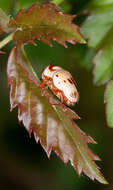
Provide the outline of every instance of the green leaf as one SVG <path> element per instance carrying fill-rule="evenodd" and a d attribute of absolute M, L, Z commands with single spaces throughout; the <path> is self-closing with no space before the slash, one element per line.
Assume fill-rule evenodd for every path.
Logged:
<path fill-rule="evenodd" d="M 82 29 L 82 33 L 88 40 L 88 45 L 96 50 L 96 55 L 94 59 L 94 65 L 95 63 L 94 70 L 94 82 L 97 84 L 103 84 L 105 83 L 113 77 L 113 32 L 113 0 L 103 1 L 93 0 L 89 5 L 88 12 L 89 10 L 90 14 L 83 25 Z"/>
<path fill-rule="evenodd" d="M 109 47 L 104 47 L 104 49 L 99 51 L 95 57 L 94 60 L 94 64 L 95 64 L 93 72 L 94 74 L 94 82 L 97 84 L 103 84 L 109 80 L 113 77 L 113 46 L 112 44 L 110 45 L 109 43 Z"/>
<path fill-rule="evenodd" d="M 26 11 L 23 9 L 20 10 L 16 18 L 16 21 L 13 19 L 10 20 L 10 27 L 15 28 L 16 32 L 15 31 L 14 39 L 16 44 L 27 43 L 33 43 L 34 45 L 34 39 L 38 39 L 51 46 L 51 40 L 55 40 L 56 41 L 60 44 L 66 47 L 67 47 L 66 42 L 70 42 L 70 43 L 74 44 L 77 42 L 81 43 L 85 43 L 85 41 L 79 31 L 79 27 L 71 22 L 76 17 L 68 14 L 63 14 L 54 3 L 46 3 L 40 6 L 36 3 Z"/>
<path fill-rule="evenodd" d="M 46 89 L 41 89 L 39 86 L 40 82 L 38 78 L 32 68 L 29 62 L 20 47 L 15 47 L 11 52 L 8 60 L 7 71 L 8 84 L 10 85 L 10 98 L 11 110 L 17 106 L 18 106 L 18 118 L 20 122 L 21 120 L 29 133 L 33 132 L 36 142 L 40 141 L 41 144 L 44 149 L 49 157 L 53 150 L 61 159 L 65 163 L 70 161 L 72 165 L 79 175 L 83 172 L 89 177 L 93 180 L 95 179 L 102 183 L 107 184 L 107 182 L 100 172 L 98 167 L 94 161 L 96 160 L 100 160 L 98 156 L 93 153 L 88 147 L 88 143 L 96 143 L 90 136 L 85 133 L 81 131 L 75 123 L 74 120 L 79 118 L 76 113 L 67 107 L 63 108 L 58 100 Z M 47 101 L 51 98 L 51 103 Z M 52 104 L 56 103 L 57 105 Z"/>
<path fill-rule="evenodd" d="M 3 11 L 7 11 L 8 12 L 10 6 L 12 2 L 13 1 L 5 0 L 0 0 L 0 9 L 1 7 Z"/>
<path fill-rule="evenodd" d="M 52 0 L 51 2 L 57 5 L 61 4 L 64 0 Z"/>
<path fill-rule="evenodd" d="M 105 93 L 104 100 L 106 104 L 106 109 L 107 119 L 107 123 L 109 127 L 113 127 L 113 81 L 110 81 L 107 85 Z"/>

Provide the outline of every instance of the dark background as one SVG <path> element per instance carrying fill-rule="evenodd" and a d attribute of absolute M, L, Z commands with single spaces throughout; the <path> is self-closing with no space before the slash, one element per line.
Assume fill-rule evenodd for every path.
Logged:
<path fill-rule="evenodd" d="M 54 42 L 52 48 L 47 45 L 37 41 L 37 47 L 33 47 L 32 45 L 27 45 L 25 48 L 29 58 L 31 61 L 39 77 L 41 77 L 42 70 L 49 64 L 55 64 L 63 67 L 71 72 L 78 85 L 80 96 L 80 101 L 74 108 L 82 119 L 77 122 L 80 128 L 92 136 L 98 143 L 98 145 L 90 145 L 91 148 L 101 157 L 102 161 L 97 163 L 101 168 L 102 172 L 110 183 L 109 185 L 103 185 L 96 182 L 92 182 L 90 179 L 83 175 L 79 178 L 74 170 L 70 165 L 70 162 L 66 167 L 53 152 L 49 161 L 46 155 L 40 144 L 36 144 L 33 136 L 30 138 L 23 125 L 18 123 L 17 114 L 17 108 L 10 114 L 9 94 L 9 90 L 6 79 L 6 64 L 8 55 L 14 44 L 12 43 L 8 44 L 4 49 L 7 53 L 7 55 L 0 55 L 0 189 L 3 190 L 51 190 L 75 190 L 86 190 L 90 189 L 103 190 L 113 190 L 113 150 L 112 145 L 113 133 L 113 129 L 108 128 L 105 119 L 105 109 L 103 101 L 104 97 L 104 86 L 98 87 L 94 86 L 92 72 L 93 66 L 91 62 L 94 55 L 94 51 L 85 45 L 69 45 L 68 50 Z M 61 4 L 61 9 L 68 13 L 79 14 L 78 18 L 74 22 L 81 25 L 85 18 L 82 13 L 82 12 L 88 4 L 88 0 L 67 0 Z M 27 8 L 36 0 L 0 0 L 0 6 L 7 14 L 15 16 L 18 10 L 22 7 Z M 41 0 L 37 2 L 45 2 Z M 4 36 L 1 37 L 1 41 L 2 39 Z"/>

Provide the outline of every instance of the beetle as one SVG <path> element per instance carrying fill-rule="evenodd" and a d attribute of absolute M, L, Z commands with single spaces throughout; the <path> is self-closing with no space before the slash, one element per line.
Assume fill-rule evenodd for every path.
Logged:
<path fill-rule="evenodd" d="M 66 70 L 56 65 L 48 65 L 44 70 L 42 74 L 42 79 L 43 81 L 40 86 L 42 87 L 46 84 L 56 96 L 60 99 L 62 103 L 67 104 L 69 106 L 75 105 L 79 98 L 79 96 L 76 85 L 75 81 L 73 79 L 72 75 Z"/>

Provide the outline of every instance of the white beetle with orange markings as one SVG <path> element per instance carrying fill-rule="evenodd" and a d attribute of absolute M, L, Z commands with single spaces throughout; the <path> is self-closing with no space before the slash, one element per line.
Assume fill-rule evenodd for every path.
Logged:
<path fill-rule="evenodd" d="M 77 90 L 76 85 L 73 79 L 71 74 L 67 71 L 60 67 L 55 65 L 48 65 L 50 66 L 46 67 L 42 74 L 42 77 L 43 81 L 40 86 L 43 87 L 46 83 L 48 86 L 52 91 L 61 101 L 61 102 L 66 104 L 70 106 L 73 105 L 75 105 L 79 98 L 79 95 Z"/>

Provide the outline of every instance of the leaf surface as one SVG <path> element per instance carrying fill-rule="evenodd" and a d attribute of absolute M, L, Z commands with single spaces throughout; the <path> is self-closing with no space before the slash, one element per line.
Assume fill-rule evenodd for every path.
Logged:
<path fill-rule="evenodd" d="M 109 80 L 113 77 L 113 18 L 113 0 L 107 0 L 109 1 L 103 0 L 104 1 L 93 0 L 89 5 L 88 11 L 90 14 L 83 25 L 82 29 L 82 33 L 88 40 L 88 45 L 96 50 L 96 55 L 94 59 L 94 81 L 97 85 L 106 83 Z"/>
<path fill-rule="evenodd" d="M 59 102 L 48 90 L 39 88 L 40 81 L 37 77 L 25 55 L 20 47 L 15 47 L 11 52 L 8 60 L 7 71 L 8 84 L 10 85 L 10 98 L 11 110 L 17 106 L 18 106 L 18 118 L 20 122 L 21 120 L 29 133 L 33 132 L 33 133 L 37 143 L 39 141 L 49 157 L 52 150 L 59 156 L 64 163 L 70 161 L 72 165 L 79 175 L 83 172 L 89 177 L 93 180 L 96 179 L 100 182 L 106 184 L 107 182 L 100 172 L 98 167 L 94 161 L 100 158 L 90 150 L 87 143 L 96 143 L 90 136 L 85 133 L 81 131 L 75 123 L 74 120 L 79 118 L 76 113 L 67 107 L 63 108 L 59 103 Z M 57 103 L 59 105 L 54 105 L 47 101 L 50 95 L 52 101 Z"/>
<path fill-rule="evenodd" d="M 107 85 L 105 93 L 104 99 L 106 106 L 107 121 L 107 123 L 109 127 L 113 127 L 113 81 L 111 80 Z"/>
<path fill-rule="evenodd" d="M 9 21 L 10 19 L 9 18 L 1 8 L 0 9 L 0 34 L 2 34 L 4 32 L 8 33 L 14 30 L 10 27 L 9 27 L 8 23 L 9 25 Z"/>
<path fill-rule="evenodd" d="M 34 43 L 34 39 L 38 39 L 51 46 L 51 40 L 55 40 L 56 41 L 60 44 L 66 47 L 67 47 L 66 42 L 70 42 L 70 43 L 74 44 L 77 42 L 81 43 L 85 43 L 85 41 L 79 31 L 79 27 L 71 22 L 76 17 L 68 14 L 64 14 L 60 11 L 58 9 L 56 5 L 52 3 L 46 3 L 40 6 L 36 3 L 34 5 L 27 10 L 21 9 L 18 14 L 16 18 L 16 21 L 13 19 L 10 20 L 10 27 L 15 28 L 16 30 L 14 37 L 15 42 L 16 44 L 27 43 Z"/>
<path fill-rule="evenodd" d="M 0 27 L 0 36 L 3 32 L 3 31 Z"/>

